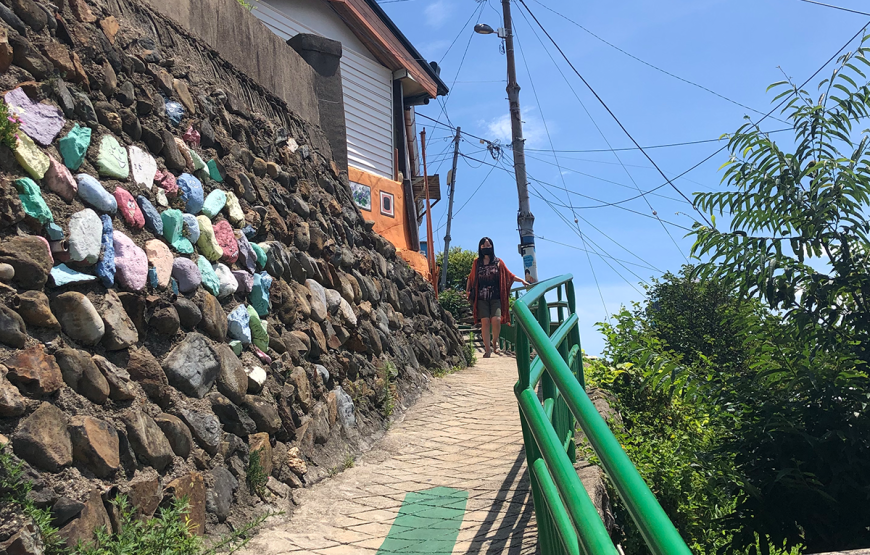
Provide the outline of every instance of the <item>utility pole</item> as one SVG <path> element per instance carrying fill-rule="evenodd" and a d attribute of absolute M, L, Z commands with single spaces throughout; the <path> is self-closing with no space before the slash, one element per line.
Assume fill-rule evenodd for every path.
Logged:
<path fill-rule="evenodd" d="M 511 0 L 502 0 L 504 21 L 504 35 L 508 82 L 506 89 L 509 101 L 512 131 L 512 142 L 514 165 L 519 201 L 517 220 L 520 238 L 519 251 L 523 259 L 525 279 L 530 282 L 534 282 L 538 280 L 535 250 L 534 217 L 530 209 L 524 150 L 524 144 L 519 97 L 520 86 L 517 85 L 510 4 Z"/>
<path fill-rule="evenodd" d="M 441 271 L 440 286 L 441 291 L 445 290 L 447 285 L 447 274 L 449 253 L 451 237 L 451 224 L 452 220 L 456 175 L 461 135 L 461 127 L 457 127 L 455 139 L 452 169 L 450 175 L 448 187 L 448 209 L 446 225 L 445 244 L 443 253 L 443 262 Z"/>

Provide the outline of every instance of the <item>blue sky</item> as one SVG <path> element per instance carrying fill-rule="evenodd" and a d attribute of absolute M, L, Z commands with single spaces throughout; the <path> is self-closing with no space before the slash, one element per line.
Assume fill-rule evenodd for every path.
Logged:
<path fill-rule="evenodd" d="M 714 139 L 739 128 L 747 114 L 755 120 L 770 109 L 773 94 L 764 92 L 769 84 L 789 77 L 801 84 L 867 22 L 867 17 L 794 0 L 698 0 L 595 2 L 525 1 L 577 68 L 642 146 Z M 570 273 L 574 274 L 583 345 L 588 354 L 598 354 L 604 344 L 595 324 L 624 305 L 644 298 L 640 282 L 685 265 L 692 241 L 685 233 L 698 216 L 671 186 L 617 206 L 600 206 L 604 202 L 622 201 L 666 182 L 643 155 L 635 150 L 609 151 L 634 146 L 542 34 L 517 2 L 512 5 L 518 46 L 517 65 L 536 233 L 539 277 Z M 501 3 L 494 0 L 481 4 L 473 0 L 402 0 L 381 4 L 426 59 L 441 62 L 443 80 L 452 88 L 444 111 L 440 102 L 417 108 L 419 114 L 461 126 L 464 132 L 501 142 L 509 152 L 510 126 L 505 88 L 505 56 L 499 52 L 499 38 L 472 34 L 474 21 L 501 27 Z M 474 249 L 482 235 L 493 237 L 497 253 L 516 272 L 522 270 L 516 228 L 517 193 L 509 153 L 498 164 L 476 138 L 466 137 L 458 169 L 452 244 Z M 725 141 L 647 150 L 670 179 L 690 168 L 723 146 Z M 724 151 L 673 183 L 690 199 L 693 192 L 719 190 L 719 168 L 729 157 Z M 452 155 L 451 130 L 421 118 L 417 126 L 428 128 L 430 171 L 446 177 Z M 433 209 L 435 244 L 443 248 L 446 190 L 445 199 Z M 645 65 L 594 37 L 590 32 L 639 59 L 717 93 L 712 93 Z M 789 126 L 769 117 L 761 126 L 769 131 Z M 858 0 L 840 0 L 837 5 L 862 10 Z M 585 27 L 586 31 L 545 9 L 549 7 Z M 774 136 L 790 143 L 789 132 Z M 602 149 L 606 152 L 551 152 Z M 653 214 L 676 225 L 662 224 Z M 827 68 L 813 83 L 829 75 Z"/>

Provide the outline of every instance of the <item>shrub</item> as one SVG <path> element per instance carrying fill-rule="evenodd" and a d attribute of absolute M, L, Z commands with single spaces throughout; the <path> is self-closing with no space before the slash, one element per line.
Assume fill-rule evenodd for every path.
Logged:
<path fill-rule="evenodd" d="M 444 309 L 451 313 L 455 321 L 458 322 L 470 312 L 471 306 L 464 294 L 453 289 L 447 289 L 439 293 L 438 297 L 439 303 Z"/>
<path fill-rule="evenodd" d="M 12 149 L 16 147 L 16 141 L 21 121 L 16 115 L 10 115 L 8 106 L 4 101 L 0 100 L 0 143 Z"/>
<path fill-rule="evenodd" d="M 447 280 L 447 288 L 459 291 L 465 291 L 467 279 L 471 271 L 474 259 L 477 257 L 477 253 L 469 250 L 465 250 L 460 247 L 454 247 L 450 249 L 448 257 Z M 443 269 L 443 263 L 444 253 L 441 252 L 436 255 L 436 264 Z"/>
<path fill-rule="evenodd" d="M 261 450 L 254 450 L 249 455 L 249 460 L 246 472 L 246 481 L 251 492 L 262 497 L 265 493 L 265 486 L 269 477 L 265 472 L 261 459 Z"/>
<path fill-rule="evenodd" d="M 471 332 L 468 339 L 463 347 L 463 356 L 465 360 L 467 366 L 470 367 L 476 364 L 477 359 L 476 355 L 476 351 L 474 343 L 474 332 Z"/>

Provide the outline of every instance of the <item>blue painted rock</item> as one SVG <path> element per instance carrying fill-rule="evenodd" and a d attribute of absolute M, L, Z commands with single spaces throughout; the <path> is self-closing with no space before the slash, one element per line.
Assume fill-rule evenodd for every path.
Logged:
<path fill-rule="evenodd" d="M 200 235 L 200 231 L 199 224 L 197 220 L 197 217 L 192 214 L 184 213 L 183 218 L 184 228 L 183 233 L 191 243 L 195 244 L 198 242 Z"/>
<path fill-rule="evenodd" d="M 243 344 L 251 344 L 250 317 L 246 308 L 244 305 L 238 305 L 228 316 L 228 326 L 227 333 L 230 338 L 239 341 Z"/>
<path fill-rule="evenodd" d="M 102 213 L 114 214 L 117 210 L 117 202 L 113 195 L 106 190 L 99 181 L 87 174 L 79 174 L 75 177 L 78 184 L 78 195 L 83 201 Z"/>
<path fill-rule="evenodd" d="M 136 198 L 137 203 L 142 213 L 145 223 L 145 227 L 153 233 L 159 236 L 163 235 L 164 228 L 161 216 L 157 210 L 149 200 L 142 195 L 138 195 Z"/>
<path fill-rule="evenodd" d="M 270 307 L 270 301 L 269 292 L 273 279 L 267 272 L 262 272 L 253 276 L 253 286 L 249 298 L 250 302 L 260 317 L 264 317 L 269 313 Z"/>
<path fill-rule="evenodd" d="M 195 215 L 201 211 L 204 201 L 204 192 L 201 182 L 195 177 L 189 174 L 185 173 L 178 177 L 177 182 L 181 192 L 181 198 L 186 202 L 185 211 Z"/>
<path fill-rule="evenodd" d="M 108 288 L 114 286 L 116 269 L 115 264 L 115 256 L 112 219 L 107 215 L 104 214 L 100 216 L 102 226 L 101 247 L 102 253 L 101 257 L 96 266 L 96 273 L 100 278 L 104 286 Z"/>

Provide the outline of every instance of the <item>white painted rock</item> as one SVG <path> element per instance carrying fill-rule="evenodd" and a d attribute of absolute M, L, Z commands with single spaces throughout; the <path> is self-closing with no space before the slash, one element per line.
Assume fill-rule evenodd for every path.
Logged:
<path fill-rule="evenodd" d="M 128 146 L 130 164 L 134 182 L 145 187 L 150 190 L 153 186 L 154 178 L 158 169 L 156 161 L 152 156 L 137 146 Z"/>
<path fill-rule="evenodd" d="M 262 390 L 262 388 L 267 378 L 267 373 L 261 368 L 257 366 L 244 368 L 248 378 L 248 391 L 256 393 Z"/>
<path fill-rule="evenodd" d="M 230 268 L 224 264 L 220 263 L 215 263 L 213 268 L 220 282 L 219 287 L 218 297 L 221 298 L 232 295 L 236 292 L 238 285 L 236 278 Z"/>
<path fill-rule="evenodd" d="M 99 260 L 101 249 L 101 239 L 103 226 L 100 218 L 94 210 L 88 208 L 72 215 L 69 222 L 69 248 L 70 260 L 74 262 L 83 262 L 89 264 L 94 264 Z"/>

